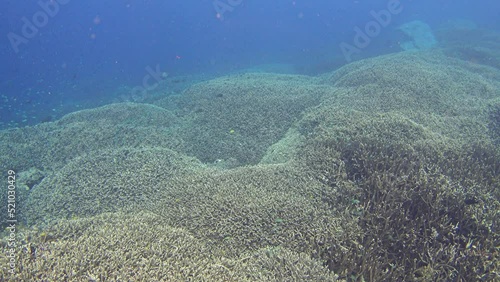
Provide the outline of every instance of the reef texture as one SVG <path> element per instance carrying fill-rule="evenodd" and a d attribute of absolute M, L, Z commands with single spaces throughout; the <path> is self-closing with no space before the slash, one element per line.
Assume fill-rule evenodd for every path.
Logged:
<path fill-rule="evenodd" d="M 6 281 L 171 281 L 498 281 L 500 268 L 500 136 L 500 74 L 492 65 L 473 63 L 450 56 L 450 48 L 442 51 L 401 53 L 373 58 L 349 64 L 334 72 L 315 77 L 259 73 L 228 76 L 196 84 L 178 96 L 168 96 L 151 104 L 123 103 L 72 113 L 55 122 L 0 132 L 0 164 L 2 170 L 15 169 L 19 176 L 19 215 L 26 225 L 18 230 L 17 264 L 15 276 L 8 273 L 7 257 L 0 257 L 0 276 Z"/>

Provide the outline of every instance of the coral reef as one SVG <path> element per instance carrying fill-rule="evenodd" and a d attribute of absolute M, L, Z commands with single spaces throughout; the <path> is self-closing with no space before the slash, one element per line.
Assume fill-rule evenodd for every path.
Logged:
<path fill-rule="evenodd" d="M 500 103 L 499 103 L 492 106 L 491 107 L 489 111 L 489 118 L 488 127 L 490 135 L 492 139 L 495 144 L 500 145 Z"/>
<path fill-rule="evenodd" d="M 322 76 L 312 77 L 260 73 L 229 76 L 193 85 L 181 95 L 164 97 L 151 104 L 121 103 L 70 114 L 55 122 L 0 132 L 0 167 L 18 171 L 20 187 L 24 187 L 19 203 L 19 217 L 25 225 L 19 229 L 16 274 L 9 277 L 6 258 L 0 257 L 0 276 L 13 281 L 129 281 L 494 281 L 500 278 L 499 228 L 500 224 L 500 149 L 498 145 L 498 102 L 500 90 L 500 76 L 495 68 L 450 57 L 446 50 L 429 52 L 406 52 L 359 61 Z M 1 246 L 5 252 L 8 248 L 5 239 Z"/>
<path fill-rule="evenodd" d="M 473 65 L 477 64 L 491 66 L 500 69 L 500 34 L 494 31 L 481 29 L 473 26 L 459 27 L 445 25 L 436 31 L 436 35 L 439 40 L 440 44 L 443 48 L 443 52 L 448 56 L 461 59 Z"/>
<path fill-rule="evenodd" d="M 318 104 L 321 97 L 330 91 L 330 87 L 318 83 L 317 79 L 309 77 L 292 75 L 262 74 L 257 73 L 236 75 L 217 79 L 198 84 L 185 91 L 181 97 L 168 97 L 155 104 L 172 109 L 172 103 L 177 114 L 185 124 L 180 131 L 185 147 L 184 153 L 195 156 L 204 162 L 212 163 L 218 160 L 236 159 L 240 165 L 258 163 L 270 145 L 280 140 L 285 134 L 294 121 L 298 120 L 305 109 Z"/>
<path fill-rule="evenodd" d="M 80 157 L 74 159 L 58 171 L 47 176 L 33 191 L 26 202 L 21 206 L 22 214 L 28 224 L 40 224 L 49 222 L 54 219 L 79 217 L 126 209 L 130 211 L 140 210 L 150 205 L 160 191 L 175 189 L 176 181 L 193 174 L 204 166 L 198 160 L 188 157 L 167 149 L 146 147 L 138 149 L 122 147 L 114 150 L 103 150 Z"/>
<path fill-rule="evenodd" d="M 295 253 L 284 248 L 265 248 L 246 253 L 241 253 L 238 257 L 228 258 L 216 249 L 197 239 L 184 230 L 167 226 L 162 223 L 162 218 L 148 213 L 125 214 L 121 213 L 112 213 L 84 219 L 76 219 L 69 221 L 62 221 L 43 231 L 28 231 L 22 234 L 22 243 L 17 254 L 20 271 L 13 277 L 5 271 L 6 259 L 2 255 L 1 260 L 0 276 L 6 279 L 10 276 L 13 281 L 106 281 L 114 280 L 157 281 L 263 281 L 286 279 L 292 279 L 304 281 L 335 281 L 336 276 L 323 268 L 321 264 L 304 254 Z"/>

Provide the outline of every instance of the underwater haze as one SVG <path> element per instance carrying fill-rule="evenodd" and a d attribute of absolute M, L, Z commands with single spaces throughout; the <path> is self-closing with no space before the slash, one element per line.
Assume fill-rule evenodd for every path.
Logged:
<path fill-rule="evenodd" d="M 162 1 L 158 0 L 86 1 L 58 0 L 19 1 L 5 0 L 0 4 L 0 60 L 0 281 L 458 281 L 500 281 L 500 5 L 498 0 L 381 0 L 337 1 L 315 0 L 236 0 Z"/>
<path fill-rule="evenodd" d="M 0 32 L 3 36 L 0 53 L 1 128 L 25 126 L 52 120 L 72 111 L 126 99 L 120 96 L 134 96 L 129 89 L 142 84 L 143 77 L 148 75 L 147 67 L 163 72 L 170 77 L 183 76 L 183 81 L 189 82 L 245 70 L 256 66 L 276 64 L 279 71 L 312 74 L 330 71 L 346 63 L 338 44 L 353 41 L 356 26 L 363 28 L 373 17 L 369 12 L 385 10 L 390 1 L 286 1 L 204 0 L 191 3 L 184 1 L 69 1 L 41 1 L 29 3 L 8 0 L 2 2 Z M 499 29 L 499 4 L 495 0 L 469 1 L 405 1 L 401 0 L 401 13 L 392 16 L 389 22 L 360 54 L 359 58 L 400 51 L 395 30 L 400 24 L 417 19 L 435 28 L 454 20 L 466 20 L 480 27 L 495 30 Z"/>

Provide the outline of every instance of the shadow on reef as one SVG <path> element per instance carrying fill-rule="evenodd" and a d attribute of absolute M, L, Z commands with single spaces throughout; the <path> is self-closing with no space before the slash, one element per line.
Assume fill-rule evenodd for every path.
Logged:
<path fill-rule="evenodd" d="M 310 144 L 307 148 L 310 152 L 323 152 L 322 158 L 314 154 L 314 163 L 309 162 L 310 167 L 321 168 L 320 180 L 339 192 L 322 198 L 332 206 L 342 205 L 358 223 L 360 227 L 358 233 L 346 238 L 334 238 L 317 245 L 317 257 L 322 259 L 329 269 L 350 281 L 491 281 L 497 278 L 500 236 L 497 229 L 500 225 L 500 209 L 498 185 L 500 172 L 499 153 L 490 145 L 478 143 L 465 146 L 460 150 L 438 151 L 427 148 L 410 148 L 361 137 L 353 139 L 349 142 L 328 140 Z"/>

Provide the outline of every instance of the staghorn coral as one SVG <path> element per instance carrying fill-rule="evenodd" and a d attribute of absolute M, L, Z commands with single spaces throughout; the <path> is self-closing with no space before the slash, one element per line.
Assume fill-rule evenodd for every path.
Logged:
<path fill-rule="evenodd" d="M 349 229 L 351 236 L 331 238 L 328 245 L 320 247 L 318 253 L 332 271 L 347 279 L 375 281 L 484 280 L 490 281 L 498 278 L 499 264 L 499 255 L 497 247 L 500 237 L 494 232 L 500 223 L 500 164 L 500 151 L 485 140 L 471 144 L 437 135 L 427 129 L 396 114 L 370 114 L 353 111 L 333 111 L 325 105 L 324 110 L 310 113 L 301 124 L 309 137 L 299 154 L 314 176 L 322 182 L 334 188 L 336 192 L 325 199 L 333 206 L 343 206 L 357 217 L 360 230 Z"/>
<path fill-rule="evenodd" d="M 305 281 L 336 281 L 336 276 L 323 267 L 320 262 L 311 259 L 306 255 L 290 251 L 283 248 L 266 248 L 248 253 L 242 253 L 237 258 L 227 258 L 218 250 L 195 238 L 183 229 L 173 228 L 163 223 L 162 219 L 154 214 L 146 213 L 127 214 L 119 213 L 106 213 L 95 217 L 62 221 L 43 230 L 28 231 L 22 234 L 22 245 L 17 250 L 18 266 L 14 275 L 7 273 L 5 257 L 0 258 L 0 276 L 11 281 L 107 281 L 114 280 L 157 281 L 277 281 L 284 278 Z"/>
<path fill-rule="evenodd" d="M 218 160 L 236 159 L 240 165 L 254 164 L 258 163 L 265 153 L 268 147 L 282 138 L 294 121 L 300 118 L 302 113 L 306 108 L 318 104 L 322 96 L 329 92 L 331 87 L 318 83 L 317 79 L 309 77 L 293 75 L 263 74 L 254 73 L 224 77 L 201 83 L 190 88 L 179 97 L 168 97 L 155 103 L 171 109 L 174 103 L 177 113 L 185 123 L 179 133 L 185 141 L 185 148 L 184 153 L 195 156 L 204 162 L 211 163 Z"/>
<path fill-rule="evenodd" d="M 23 217 L 30 225 L 43 223 L 63 218 L 90 216 L 105 212 L 111 212 L 125 209 L 130 210 L 139 210 L 151 204 L 161 190 L 168 190 L 175 189 L 175 180 L 184 177 L 204 167 L 198 160 L 194 159 L 164 148 L 130 148 L 125 147 L 113 150 L 103 150 L 77 158 L 71 161 L 60 170 L 46 177 L 31 193 L 26 203 L 22 205 Z"/>
<path fill-rule="evenodd" d="M 500 104 L 497 104 L 493 106 L 492 105 L 489 111 L 489 120 L 488 125 L 489 133 L 494 143 L 498 145 L 500 144 Z"/>
<path fill-rule="evenodd" d="M 157 101 L 157 105 L 120 104 L 72 114 L 60 121 L 30 128 L 2 132 L 0 149 L 23 171 L 34 168 L 44 172 L 43 180 L 30 188 L 27 202 L 21 202 L 20 216 L 29 220 L 30 230 L 23 230 L 25 249 L 17 249 L 23 269 L 14 279 L 65 280 L 137 280 L 174 281 L 197 280 L 254 281 L 310 280 L 315 281 L 416 281 L 449 280 L 453 281 L 498 280 L 499 260 L 498 246 L 500 165 L 498 148 L 492 141 L 488 106 L 497 102 L 499 90 L 498 74 L 490 68 L 448 58 L 437 52 L 430 53 L 397 54 L 360 61 L 318 78 L 267 74 L 255 74 L 226 77 L 192 86 L 183 96 L 173 96 Z M 85 254 L 77 250 L 84 245 Z"/>

